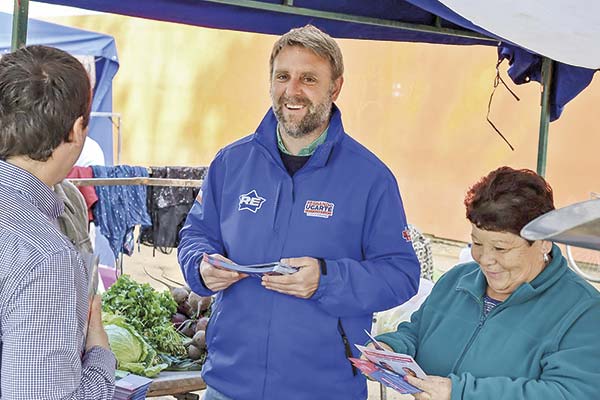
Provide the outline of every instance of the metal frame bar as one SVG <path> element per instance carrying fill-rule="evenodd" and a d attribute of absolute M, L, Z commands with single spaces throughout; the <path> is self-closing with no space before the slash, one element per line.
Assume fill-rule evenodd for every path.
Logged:
<path fill-rule="evenodd" d="M 14 0 L 13 19 L 12 31 L 11 50 L 14 51 L 25 46 L 26 44 L 27 33 L 28 19 L 28 10 L 29 0 Z"/>
<path fill-rule="evenodd" d="M 542 60 L 541 105 L 540 123 L 538 144 L 537 165 L 537 173 L 542 176 L 545 176 L 547 158 L 548 138 L 550 118 L 549 114 L 550 96 L 552 90 L 553 60 L 552 60 L 544 56 Z"/>
<path fill-rule="evenodd" d="M 136 185 L 153 186 L 176 187 L 201 187 L 203 180 L 168 178 L 133 177 L 130 178 L 67 178 L 70 182 L 76 186 L 127 186 Z"/>
<path fill-rule="evenodd" d="M 289 0 L 284 0 L 284 4 L 267 3 L 253 0 L 203 0 L 204 2 L 221 4 L 252 9 L 277 12 L 287 14 L 320 18 L 337 21 L 358 23 L 368 25 L 386 27 L 426 33 L 447 35 L 451 36 L 475 39 L 495 43 L 500 42 L 496 39 L 487 37 L 475 32 L 419 24 L 415 24 L 383 19 L 364 17 L 354 15 L 311 9 L 293 6 L 293 1 Z"/>
<path fill-rule="evenodd" d="M 122 144 L 121 118 L 121 114 L 113 112 L 91 112 L 89 117 L 106 117 L 110 119 L 112 124 L 117 126 L 117 145 L 116 164 L 120 164 Z M 113 159 L 112 161 L 114 165 L 115 156 L 113 153 Z M 116 118 L 117 123 L 114 122 L 113 118 Z M 114 140 L 114 133 L 112 137 Z"/>

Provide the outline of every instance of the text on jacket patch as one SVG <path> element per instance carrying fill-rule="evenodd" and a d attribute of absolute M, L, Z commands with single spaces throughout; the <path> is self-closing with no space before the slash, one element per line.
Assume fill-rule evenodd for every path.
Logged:
<path fill-rule="evenodd" d="M 304 213 L 308 216 L 313 217 L 328 218 L 333 216 L 334 208 L 334 203 L 327 202 L 325 201 L 307 200 L 306 204 L 305 202 Z"/>
<path fill-rule="evenodd" d="M 239 196 L 239 205 L 238 209 L 239 211 L 243 210 L 247 210 L 256 213 L 260 209 L 262 205 L 266 200 L 266 199 L 262 197 L 257 194 L 256 190 L 251 190 L 249 193 L 243 194 Z"/>

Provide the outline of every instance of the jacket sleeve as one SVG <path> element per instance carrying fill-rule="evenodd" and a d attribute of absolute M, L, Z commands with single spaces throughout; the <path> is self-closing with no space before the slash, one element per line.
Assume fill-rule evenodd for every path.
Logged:
<path fill-rule="evenodd" d="M 367 202 L 361 242 L 363 259 L 359 261 L 347 258 L 334 260 L 325 259 L 327 272 L 321 275 L 319 286 L 312 298 L 324 310 L 333 316 L 342 317 L 353 317 L 388 309 L 403 303 L 416 294 L 419 281 L 420 267 L 408 235 L 406 220 L 399 191 L 395 180 L 392 176 L 374 189 Z"/>
<path fill-rule="evenodd" d="M 529 379 L 514 377 L 492 377 L 478 378 L 469 373 L 448 376 L 452 381 L 452 391 L 451 400 L 536 400 L 559 399 L 587 399 L 598 398 L 600 377 L 600 341 L 597 336 L 600 331 L 600 305 L 596 299 L 593 304 L 580 304 L 577 318 L 566 330 L 565 335 L 558 335 L 556 351 L 550 352 L 543 357 L 540 362 L 543 368 L 541 376 L 537 379 Z"/>
<path fill-rule="evenodd" d="M 184 278 L 192 290 L 201 296 L 209 296 L 215 293 L 204 285 L 199 272 L 200 261 L 204 253 L 211 254 L 225 254 L 221 236 L 219 210 L 223 172 L 220 163 L 219 153 L 210 166 L 199 193 L 187 217 L 184 225 L 180 232 L 180 242 L 178 248 L 178 259 Z"/>

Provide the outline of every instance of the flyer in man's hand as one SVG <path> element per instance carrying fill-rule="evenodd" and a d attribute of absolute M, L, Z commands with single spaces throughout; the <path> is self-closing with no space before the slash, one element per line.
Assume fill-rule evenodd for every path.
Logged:
<path fill-rule="evenodd" d="M 369 335 L 377 348 L 370 348 L 359 345 L 355 345 L 368 360 L 351 358 L 350 361 L 364 374 L 372 379 L 380 382 L 387 386 L 392 388 L 403 394 L 410 394 L 422 392 L 421 390 L 411 385 L 404 380 L 404 376 L 408 374 L 423 379 L 428 377 L 411 356 L 404 354 L 387 351 L 382 348 L 376 340 Z"/>
<path fill-rule="evenodd" d="M 262 264 L 240 265 L 228 262 L 217 258 L 207 254 L 204 254 L 204 260 L 214 266 L 250 275 L 256 277 L 260 277 L 264 274 L 281 274 L 283 275 L 296 273 L 299 268 L 276 262 Z"/>

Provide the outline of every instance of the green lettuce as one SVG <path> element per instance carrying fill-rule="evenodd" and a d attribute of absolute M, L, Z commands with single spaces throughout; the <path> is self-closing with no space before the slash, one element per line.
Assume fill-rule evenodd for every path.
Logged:
<path fill-rule="evenodd" d="M 131 372 L 135 374 L 150 377 L 155 377 L 163 370 L 168 367 L 168 364 L 162 363 L 156 352 L 134 328 L 126 322 L 122 317 L 104 313 L 103 318 L 104 327 L 108 337 L 110 346 L 118 362 L 117 368 L 123 370 Z"/>

